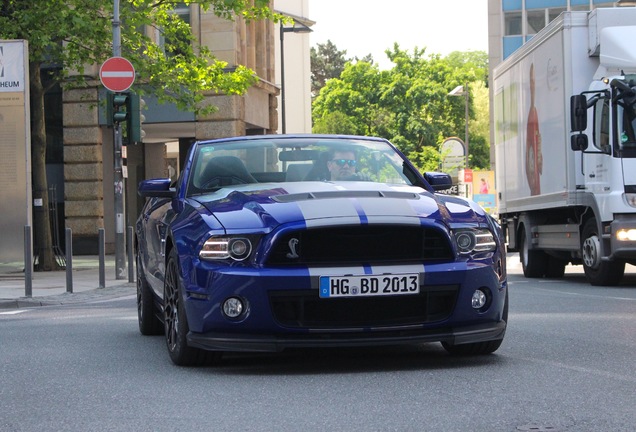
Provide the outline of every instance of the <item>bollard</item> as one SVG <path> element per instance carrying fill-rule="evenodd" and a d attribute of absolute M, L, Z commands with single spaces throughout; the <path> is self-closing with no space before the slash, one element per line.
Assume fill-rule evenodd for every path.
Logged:
<path fill-rule="evenodd" d="M 32 281 L 33 265 L 31 232 L 31 228 L 28 224 L 24 228 L 24 260 L 25 282 L 25 297 L 32 297 Z"/>
<path fill-rule="evenodd" d="M 127 238 L 128 260 L 128 274 L 129 282 L 132 283 L 135 281 L 134 274 L 134 263 L 133 244 L 134 246 L 133 237 L 133 227 L 128 225 L 127 232 Z"/>
<path fill-rule="evenodd" d="M 105 288 L 105 232 L 104 228 L 98 228 L 98 243 L 99 255 L 99 288 Z"/>
<path fill-rule="evenodd" d="M 66 255 L 66 293 L 73 293 L 73 287 L 72 264 L 72 232 L 71 228 L 66 228 L 65 231 Z"/>

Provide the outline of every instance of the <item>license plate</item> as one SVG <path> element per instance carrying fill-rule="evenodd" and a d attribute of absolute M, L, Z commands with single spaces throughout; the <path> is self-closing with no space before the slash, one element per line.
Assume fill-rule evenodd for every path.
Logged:
<path fill-rule="evenodd" d="M 407 295 L 418 294 L 420 291 L 420 276 L 417 272 L 417 274 L 378 275 L 329 276 L 320 276 L 319 298 L 382 296 Z"/>

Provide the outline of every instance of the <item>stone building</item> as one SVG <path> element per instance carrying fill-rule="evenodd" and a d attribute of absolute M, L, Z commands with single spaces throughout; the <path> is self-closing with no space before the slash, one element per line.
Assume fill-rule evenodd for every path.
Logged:
<path fill-rule="evenodd" d="M 228 67 L 244 65 L 255 71 L 259 81 L 242 96 L 231 96 L 213 93 L 206 94 L 206 103 L 213 104 L 219 108 L 214 114 L 200 116 L 177 110 L 175 106 L 158 104 L 152 97 L 143 97 L 147 106 L 143 128 L 145 132 L 143 143 L 127 147 L 127 178 L 125 186 L 126 226 L 133 226 L 142 205 L 136 191 L 138 182 L 145 178 L 176 176 L 189 147 L 196 140 L 273 133 L 279 131 L 279 118 L 280 72 L 277 67 L 279 57 L 279 26 L 269 21 L 246 22 L 240 18 L 233 21 L 224 20 L 209 12 L 202 12 L 197 4 L 175 10 L 189 23 L 202 44 L 208 46 L 217 58 L 228 62 Z M 96 254 L 98 249 L 98 228 L 105 228 L 106 253 L 114 251 L 115 227 L 114 207 L 113 152 L 113 128 L 109 126 L 104 109 L 90 109 L 107 95 L 99 80 L 99 65 L 87 71 L 96 77 L 95 86 L 88 90 L 65 91 L 62 95 L 63 160 L 61 164 L 51 164 L 49 171 L 50 183 L 58 185 L 57 190 L 63 190 L 63 196 L 57 197 L 63 220 L 62 225 L 73 229 L 73 254 Z M 278 0 L 273 7 L 284 13 L 284 7 L 292 7 L 292 12 L 306 13 L 308 0 L 289 2 Z M 301 76 L 287 69 L 287 85 L 303 89 L 309 85 L 309 75 Z M 298 51 L 292 54 L 303 59 L 301 64 L 309 65 L 309 44 L 306 36 Z M 308 91 L 299 102 L 305 106 L 309 104 L 310 96 Z M 293 132 L 311 132 L 304 125 Z"/>

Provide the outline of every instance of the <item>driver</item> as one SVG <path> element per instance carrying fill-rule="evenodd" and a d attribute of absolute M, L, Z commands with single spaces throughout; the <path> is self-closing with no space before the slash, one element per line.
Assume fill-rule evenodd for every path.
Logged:
<path fill-rule="evenodd" d="M 332 181 L 345 180 L 350 180 L 356 173 L 356 168 L 357 162 L 355 154 L 353 151 L 343 150 L 337 150 L 333 152 L 331 159 L 327 162 L 327 166 L 330 173 L 330 177 Z"/>

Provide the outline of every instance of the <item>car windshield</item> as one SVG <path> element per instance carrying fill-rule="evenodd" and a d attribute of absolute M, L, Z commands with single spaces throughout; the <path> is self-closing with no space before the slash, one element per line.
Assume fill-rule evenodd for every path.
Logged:
<path fill-rule="evenodd" d="M 202 142 L 196 143 L 193 168 L 190 173 L 187 195 L 189 196 L 212 192 L 224 187 L 246 184 L 265 183 L 278 183 L 308 181 L 357 181 L 412 185 L 416 178 L 404 164 L 404 160 L 389 143 L 381 140 L 354 138 L 312 136 L 308 137 L 266 137 L 254 139 Z"/>

